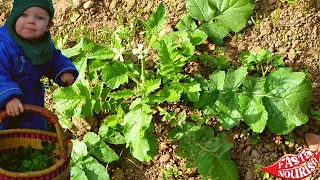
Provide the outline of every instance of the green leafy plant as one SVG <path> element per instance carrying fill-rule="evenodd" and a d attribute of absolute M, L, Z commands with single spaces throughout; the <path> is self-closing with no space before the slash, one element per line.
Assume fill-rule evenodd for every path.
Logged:
<path fill-rule="evenodd" d="M 55 108 L 62 126 L 68 129 L 72 127 L 71 117 L 85 118 L 103 114 L 107 114 L 100 127 L 98 133 L 88 132 L 82 141 L 74 140 L 74 147 L 72 157 L 72 177 L 76 179 L 110 179 L 105 166 L 119 158 L 117 154 L 107 144 L 119 145 L 124 143 L 133 157 L 140 161 L 150 161 L 157 152 L 157 141 L 153 133 L 154 128 L 153 121 L 154 114 L 160 115 L 162 121 L 169 121 L 172 128 L 169 138 L 179 143 L 179 156 L 187 159 L 190 167 L 197 167 L 199 173 L 203 178 L 238 179 L 238 173 L 235 165 L 232 161 L 229 150 L 233 147 L 227 140 L 224 133 L 214 134 L 213 129 L 204 124 L 212 117 L 216 117 L 225 129 L 229 130 L 244 121 L 255 134 L 261 133 L 264 129 L 269 128 L 271 132 L 278 134 L 287 134 L 295 128 L 307 122 L 308 118 L 306 114 L 311 96 L 311 86 L 303 72 L 293 72 L 288 68 L 282 68 L 281 57 L 275 56 L 265 49 L 257 54 L 242 54 L 243 65 L 239 67 L 229 64 L 224 56 L 217 49 L 215 58 L 211 59 L 205 55 L 196 56 L 196 47 L 204 42 L 208 37 L 212 38 L 204 28 L 198 28 L 194 18 L 206 18 L 201 22 L 205 26 L 214 27 L 221 24 L 223 19 L 227 22 L 221 31 L 240 28 L 240 26 L 230 24 L 230 13 L 240 13 L 242 23 L 253 5 L 245 1 L 235 1 L 227 6 L 211 1 L 187 1 L 188 8 L 195 8 L 189 5 L 195 4 L 196 10 L 207 9 L 199 14 L 195 11 L 181 19 L 176 26 L 177 31 L 167 34 L 160 38 L 159 34 L 166 21 L 166 8 L 162 2 L 146 22 L 139 18 L 139 22 L 146 28 L 146 43 L 132 44 L 133 26 L 120 26 L 112 33 L 110 44 L 96 44 L 84 37 L 76 46 L 62 51 L 66 56 L 72 58 L 79 71 L 79 77 L 73 86 L 56 90 L 54 94 Z M 211 67 L 213 72 L 207 80 L 199 74 L 191 75 L 186 74 L 184 68 L 194 59 L 199 59 Z M 179 103 L 194 109 L 194 113 L 190 116 L 187 111 L 170 111 L 165 105 Z M 146 67 L 146 62 L 151 59 L 156 63 L 154 67 Z M 213 19 L 205 14 L 214 15 L 219 18 Z M 223 41 L 223 36 L 218 36 L 217 40 Z M 237 7 L 244 12 L 236 11 Z M 154 52 L 151 58 L 149 52 Z M 135 55 L 137 59 L 130 59 Z"/>
<path fill-rule="evenodd" d="M 278 134 L 286 134 L 290 132 L 296 127 L 308 122 L 307 112 L 309 107 L 304 106 L 310 104 L 311 94 L 311 85 L 309 81 L 305 79 L 305 74 L 301 72 L 293 72 L 287 68 L 281 68 L 272 72 L 266 77 L 248 76 L 247 68 L 241 67 L 234 71 L 230 71 L 226 74 L 222 71 L 214 71 L 209 80 L 203 80 L 208 85 L 204 86 L 199 102 L 194 103 L 196 108 L 202 108 L 206 115 L 213 116 L 219 115 L 219 121 L 226 130 L 238 125 L 242 119 L 255 132 L 261 133 L 267 125 L 271 132 Z"/>
<path fill-rule="evenodd" d="M 88 180 L 92 179 L 109 180 L 109 175 L 104 166 L 99 162 L 108 163 L 119 159 L 118 155 L 102 140 L 100 136 L 90 132 L 84 136 L 83 141 L 73 140 L 73 147 L 71 159 L 71 177 L 75 179 L 81 179 Z"/>
<path fill-rule="evenodd" d="M 38 171 L 46 169 L 54 165 L 54 161 L 55 157 L 56 156 L 51 153 L 56 149 L 56 145 L 54 142 L 42 141 L 41 140 L 42 149 L 37 149 L 33 148 L 29 145 L 25 147 L 21 146 L 17 149 L 17 152 L 12 152 L 7 154 L 3 154 L 0 158 L 0 167 L 11 172 L 25 172 Z"/>
<path fill-rule="evenodd" d="M 182 171 L 179 171 L 177 167 L 176 166 L 171 169 L 167 170 L 163 170 L 163 174 L 165 179 L 168 180 L 171 178 L 169 177 L 178 178 L 182 175 Z"/>
<path fill-rule="evenodd" d="M 257 54 L 253 52 L 242 52 L 240 56 L 241 64 L 249 69 L 247 70 L 259 72 L 258 73 L 262 76 L 266 76 L 266 74 L 271 72 L 272 68 L 280 68 L 285 66 L 282 56 L 284 55 L 280 54 L 272 55 L 273 54 L 269 51 L 264 49 L 261 50 L 260 50 L 258 54 Z"/>
<path fill-rule="evenodd" d="M 215 137 L 214 132 L 212 128 L 208 126 L 197 126 L 190 123 L 186 123 L 180 128 L 172 130 L 168 137 L 174 141 L 180 141 L 178 150 L 177 155 L 188 159 L 188 167 L 196 167 L 200 175 L 206 180 L 209 176 L 213 179 L 219 178 L 230 179 L 239 179 L 238 172 L 235 163 L 231 160 L 231 156 L 229 152 L 232 146 L 232 144 L 226 140 L 226 135 L 222 133 Z"/>
<path fill-rule="evenodd" d="M 311 108 L 309 110 L 310 116 L 316 119 L 316 120 L 320 120 L 320 110 L 315 110 Z"/>
<path fill-rule="evenodd" d="M 241 133 L 249 137 L 250 139 L 250 143 L 254 145 L 260 143 L 261 141 L 261 137 L 260 139 L 259 133 L 254 132 L 249 128 L 247 129 L 242 130 L 242 131 Z"/>
<path fill-rule="evenodd" d="M 253 12 L 254 2 L 250 0 L 237 0 L 233 1 L 227 0 L 218 1 L 208 0 L 186 0 L 186 6 L 189 13 L 182 21 L 189 25 L 189 28 L 192 23 L 192 27 L 196 27 L 194 23 L 190 18 L 191 17 L 196 20 L 202 22 L 200 28 L 218 45 L 222 45 L 224 44 L 223 40 L 231 31 L 238 32 L 246 26 L 249 19 Z"/>

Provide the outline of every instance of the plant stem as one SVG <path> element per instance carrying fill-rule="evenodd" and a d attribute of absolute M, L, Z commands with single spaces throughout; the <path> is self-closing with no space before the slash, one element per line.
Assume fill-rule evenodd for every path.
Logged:
<path fill-rule="evenodd" d="M 141 83 L 137 80 L 139 79 L 137 79 L 130 73 L 128 73 L 128 74 L 135 83 L 139 84 Z"/>
<path fill-rule="evenodd" d="M 145 80 L 145 58 L 142 58 L 141 61 L 141 89 L 143 89 Z"/>

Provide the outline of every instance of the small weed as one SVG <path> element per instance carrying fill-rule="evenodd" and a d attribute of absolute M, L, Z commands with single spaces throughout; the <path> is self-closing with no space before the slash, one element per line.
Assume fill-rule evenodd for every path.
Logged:
<path fill-rule="evenodd" d="M 250 143 L 254 145 L 260 143 L 261 141 L 261 137 L 260 139 L 259 133 L 257 133 L 253 131 L 249 128 L 248 129 L 242 130 L 242 134 L 244 134 L 250 138 Z"/>
<path fill-rule="evenodd" d="M 284 140 L 285 145 L 289 146 L 287 145 L 292 144 L 295 142 L 295 138 L 293 133 L 291 133 L 284 136 L 285 142 Z"/>
<path fill-rule="evenodd" d="M 310 116 L 317 120 L 320 120 L 320 110 L 315 110 L 312 108 L 309 109 Z"/>
<path fill-rule="evenodd" d="M 183 175 L 181 170 L 180 172 L 176 166 L 174 167 L 172 168 L 174 169 L 165 170 L 163 173 L 165 179 L 168 180 L 171 178 L 169 177 L 173 177 L 174 179 L 180 177 L 178 176 L 182 176 Z"/>
<path fill-rule="evenodd" d="M 273 27 L 276 27 L 277 24 L 280 16 L 279 9 L 281 8 L 277 7 L 275 11 L 275 17 L 273 17 L 272 21 Z"/>
<path fill-rule="evenodd" d="M 251 20 L 254 25 L 254 26 L 256 30 L 260 30 L 261 25 L 262 24 L 260 19 L 259 21 L 259 18 L 257 16 L 257 14 L 255 19 L 251 17 Z"/>
<path fill-rule="evenodd" d="M 264 179 L 269 179 L 270 177 L 269 173 L 268 172 L 264 172 L 262 169 L 264 166 L 261 164 L 254 164 L 256 174 L 257 173 L 263 172 L 264 173 L 263 178 Z"/>

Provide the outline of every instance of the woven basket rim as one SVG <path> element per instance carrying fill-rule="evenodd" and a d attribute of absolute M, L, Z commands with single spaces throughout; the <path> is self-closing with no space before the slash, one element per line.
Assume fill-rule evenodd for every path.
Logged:
<path fill-rule="evenodd" d="M 58 137 L 57 134 L 58 133 L 47 131 L 40 130 L 30 129 L 26 129 L 19 128 L 15 129 L 11 129 L 1 130 L 0 132 L 0 136 L 2 135 L 9 134 L 24 133 L 37 134 L 49 136 L 56 138 Z"/>
<path fill-rule="evenodd" d="M 40 171 L 22 172 L 12 172 L 4 169 L 0 167 L 0 174 L 3 175 L 10 177 L 19 178 L 31 178 L 40 177 L 51 173 L 52 172 L 56 171 L 62 166 L 63 166 L 67 159 L 69 159 L 70 161 L 72 149 L 72 143 L 71 141 L 67 143 L 66 159 L 62 158 L 58 160 L 55 164 L 48 168 Z M 12 133 L 32 133 L 36 134 L 45 135 L 57 138 L 57 133 L 50 132 L 41 130 L 25 129 L 9 129 L 5 130 L 2 130 L 0 131 L 0 135 L 4 135 Z"/>

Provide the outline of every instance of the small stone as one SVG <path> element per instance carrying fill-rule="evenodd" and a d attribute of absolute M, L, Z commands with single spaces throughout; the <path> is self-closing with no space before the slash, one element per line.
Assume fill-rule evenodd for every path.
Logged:
<path fill-rule="evenodd" d="M 168 154 L 161 155 L 159 161 L 162 162 L 168 162 L 170 160 L 171 156 L 171 155 L 167 153 Z"/>
<path fill-rule="evenodd" d="M 296 54 L 296 53 L 294 49 L 290 49 L 289 53 L 288 54 L 288 59 L 291 61 L 295 60 L 297 55 Z"/>
<path fill-rule="evenodd" d="M 261 50 L 262 48 L 258 46 L 254 46 L 250 51 L 251 53 L 255 53 L 258 54 Z"/>
<path fill-rule="evenodd" d="M 250 146 L 247 146 L 244 152 L 244 153 L 249 155 L 250 154 L 253 147 L 249 145 Z"/>
<path fill-rule="evenodd" d="M 193 177 L 197 175 L 198 174 L 197 169 L 198 168 L 187 168 L 186 172 L 185 170 L 185 175 L 188 177 Z"/>
<path fill-rule="evenodd" d="M 275 3 L 277 1 L 275 0 L 269 0 L 269 5 L 271 5 Z"/>
<path fill-rule="evenodd" d="M 117 4 L 117 0 L 112 0 L 109 6 L 110 11 L 112 12 L 116 12 L 117 8 L 116 9 Z"/>
<path fill-rule="evenodd" d="M 299 40 L 295 40 L 292 42 L 292 46 L 293 48 L 298 47 L 299 43 L 300 43 Z"/>
<path fill-rule="evenodd" d="M 247 44 L 243 43 L 240 43 L 238 46 L 238 50 L 241 51 L 246 51 L 248 49 Z"/>
<path fill-rule="evenodd" d="M 82 5 L 82 0 L 73 0 L 72 2 L 75 7 L 78 8 Z"/>
<path fill-rule="evenodd" d="M 153 161 L 157 161 L 160 157 L 160 155 L 156 155 L 153 157 Z"/>
<path fill-rule="evenodd" d="M 263 36 L 268 34 L 270 32 L 266 29 L 262 29 L 264 30 L 261 30 L 261 35 Z"/>
<path fill-rule="evenodd" d="M 94 2 L 95 1 L 88 1 L 83 4 L 84 9 L 90 9 L 92 6 L 93 8 Z"/>
<path fill-rule="evenodd" d="M 278 158 L 278 154 L 274 152 L 272 153 L 271 153 L 270 157 L 274 159 L 277 159 Z"/>
<path fill-rule="evenodd" d="M 274 148 L 273 147 L 271 144 L 266 144 L 265 147 L 268 151 L 273 151 Z"/>
<path fill-rule="evenodd" d="M 277 48 L 282 46 L 282 42 L 278 40 L 275 44 L 276 49 Z"/>
<path fill-rule="evenodd" d="M 128 12 L 132 10 L 133 9 L 135 4 L 136 4 L 136 0 L 125 0 L 126 6 L 125 10 Z"/>
<path fill-rule="evenodd" d="M 247 170 L 244 177 L 244 180 L 251 180 L 256 178 L 254 178 L 254 174 L 251 170 Z"/>
<path fill-rule="evenodd" d="M 209 44 L 208 46 L 208 50 L 213 51 L 216 49 L 216 45 L 214 44 Z"/>
<path fill-rule="evenodd" d="M 259 159 L 260 158 L 260 154 L 257 149 L 253 149 L 251 153 L 251 156 L 254 158 Z"/>

